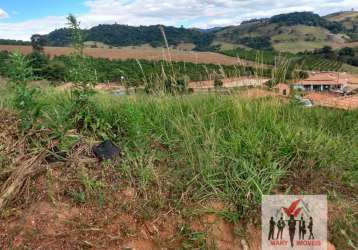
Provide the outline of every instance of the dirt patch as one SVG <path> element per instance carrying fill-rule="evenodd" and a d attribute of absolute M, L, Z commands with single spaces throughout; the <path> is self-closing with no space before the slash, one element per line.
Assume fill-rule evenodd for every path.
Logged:
<path fill-rule="evenodd" d="M 305 96 L 305 98 L 312 100 L 316 106 L 317 105 L 327 107 L 331 107 L 348 110 L 358 109 L 358 95 L 344 96 L 337 96 L 336 94 L 324 93 L 310 93 Z"/>
<path fill-rule="evenodd" d="M 218 53 L 208 52 L 198 52 L 175 50 L 170 50 L 170 57 L 165 49 L 143 48 L 131 48 L 113 49 L 91 48 L 87 48 L 83 51 L 86 55 L 99 58 L 118 59 L 122 60 L 131 59 L 141 59 L 158 61 L 159 60 L 165 60 L 182 61 L 196 63 L 231 65 L 235 65 L 239 64 L 244 65 L 254 65 L 256 63 L 236 58 L 223 55 Z M 45 53 L 51 56 L 69 55 L 74 51 L 70 48 L 64 47 L 45 47 Z M 25 54 L 30 54 L 32 51 L 32 46 L 0 45 L 0 51 L 5 50 L 11 52 L 18 50 Z"/>
<path fill-rule="evenodd" d="M 251 98 L 249 99 L 254 99 L 268 97 L 273 97 L 278 96 L 278 94 L 272 91 L 267 90 L 258 88 L 251 88 L 253 89 L 249 89 L 241 91 L 240 90 L 240 95 L 244 97 Z"/>

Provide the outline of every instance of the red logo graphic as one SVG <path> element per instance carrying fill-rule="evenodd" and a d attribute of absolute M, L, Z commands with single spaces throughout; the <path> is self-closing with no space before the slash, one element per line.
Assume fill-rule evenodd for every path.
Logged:
<path fill-rule="evenodd" d="M 299 205 L 298 204 L 303 200 L 299 199 L 291 203 L 291 204 L 288 208 L 282 207 L 284 211 L 287 215 L 288 216 L 294 215 L 294 217 L 297 217 L 300 213 L 302 209 L 303 208 L 297 208 L 297 209 L 295 208 Z"/>

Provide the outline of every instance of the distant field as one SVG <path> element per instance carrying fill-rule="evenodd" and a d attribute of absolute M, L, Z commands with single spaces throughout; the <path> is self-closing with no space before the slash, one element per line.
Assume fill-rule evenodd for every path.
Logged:
<path fill-rule="evenodd" d="M 120 59 L 124 60 L 129 59 L 163 60 L 183 61 L 197 63 L 206 63 L 229 65 L 239 64 L 246 65 L 254 65 L 254 62 L 251 62 L 224 55 L 218 53 L 206 52 L 180 51 L 181 50 L 170 50 L 170 56 L 166 49 L 142 48 L 126 48 L 116 49 L 94 48 L 86 48 L 85 51 L 86 55 L 99 58 Z M 68 55 L 73 51 L 71 48 L 61 47 L 45 47 L 45 53 L 51 56 Z M 0 45 L 0 51 L 5 50 L 10 52 L 19 50 L 23 53 L 28 54 L 32 52 L 32 46 L 26 46 Z"/>
<path fill-rule="evenodd" d="M 334 21 L 342 23 L 346 28 L 351 29 L 355 26 L 353 25 L 358 22 L 358 12 L 356 11 L 348 11 L 344 12 L 336 13 L 326 16 L 326 20 L 327 19 L 331 21 Z"/>
<path fill-rule="evenodd" d="M 276 51 L 290 52 L 295 53 L 307 50 L 312 50 L 324 47 L 325 46 L 330 46 L 336 49 L 336 48 L 349 47 L 354 46 L 354 44 L 346 43 L 342 35 L 338 35 L 332 34 L 325 29 L 320 27 L 312 27 L 301 25 L 291 26 L 289 31 L 283 33 L 272 37 L 273 45 Z"/>

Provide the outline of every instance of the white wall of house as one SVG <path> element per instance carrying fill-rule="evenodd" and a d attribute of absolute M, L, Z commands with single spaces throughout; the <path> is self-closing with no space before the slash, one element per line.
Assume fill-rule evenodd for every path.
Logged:
<path fill-rule="evenodd" d="M 334 85 L 330 84 L 318 84 L 320 85 L 314 84 L 293 84 L 293 88 L 296 90 L 316 91 L 329 91 L 335 89 L 341 90 L 343 89 L 343 85 L 341 84 Z"/>

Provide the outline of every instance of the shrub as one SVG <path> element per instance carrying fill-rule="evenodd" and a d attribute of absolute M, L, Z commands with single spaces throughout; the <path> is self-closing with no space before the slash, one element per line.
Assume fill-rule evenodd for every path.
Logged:
<path fill-rule="evenodd" d="M 84 41 L 82 35 L 82 31 L 80 30 L 79 23 L 74 15 L 69 15 L 67 19 L 72 36 L 72 41 L 75 51 L 70 58 L 71 66 L 68 71 L 68 79 L 74 84 L 74 88 L 71 91 L 72 110 L 71 115 L 74 119 L 77 129 L 81 130 L 94 129 L 93 125 L 96 119 L 94 115 L 95 109 L 94 104 L 90 101 L 90 97 L 94 94 L 94 86 L 97 81 L 96 73 L 91 66 L 91 61 L 83 55 Z"/>
<path fill-rule="evenodd" d="M 28 81 L 33 78 L 33 71 L 30 65 L 30 62 L 25 56 L 18 52 L 16 52 L 10 55 L 9 70 L 9 81 L 14 93 L 13 101 L 13 105 L 19 112 L 21 120 L 20 126 L 24 130 L 30 129 L 37 118 L 39 114 L 40 107 L 35 100 L 35 97 L 37 93 L 36 89 L 27 86 Z"/>
<path fill-rule="evenodd" d="M 223 84 L 222 77 L 218 76 L 216 76 L 214 80 L 214 86 L 215 88 L 219 88 L 223 86 Z"/>

